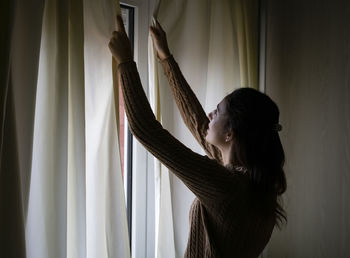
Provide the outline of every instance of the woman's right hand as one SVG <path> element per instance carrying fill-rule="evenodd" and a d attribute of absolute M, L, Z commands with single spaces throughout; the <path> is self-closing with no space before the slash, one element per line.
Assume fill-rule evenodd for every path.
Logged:
<path fill-rule="evenodd" d="M 163 60 L 171 55 L 169 50 L 165 32 L 162 28 L 157 20 L 154 21 L 156 21 L 156 25 L 150 27 L 150 31 L 153 41 L 154 46 L 157 52 L 158 57 L 162 60 Z"/>

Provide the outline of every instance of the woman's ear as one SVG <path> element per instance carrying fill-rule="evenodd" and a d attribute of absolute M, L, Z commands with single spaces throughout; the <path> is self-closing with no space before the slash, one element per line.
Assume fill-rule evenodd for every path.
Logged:
<path fill-rule="evenodd" d="M 234 133 L 232 129 L 230 129 L 226 134 L 225 138 L 225 142 L 227 142 L 227 143 L 233 140 L 234 136 Z"/>

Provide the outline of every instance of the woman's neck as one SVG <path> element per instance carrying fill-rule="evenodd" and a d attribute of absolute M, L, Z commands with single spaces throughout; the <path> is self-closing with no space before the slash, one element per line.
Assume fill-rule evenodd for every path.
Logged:
<path fill-rule="evenodd" d="M 233 163 L 232 146 L 232 145 L 224 147 L 221 150 L 223 165 L 225 166 L 229 165 Z"/>

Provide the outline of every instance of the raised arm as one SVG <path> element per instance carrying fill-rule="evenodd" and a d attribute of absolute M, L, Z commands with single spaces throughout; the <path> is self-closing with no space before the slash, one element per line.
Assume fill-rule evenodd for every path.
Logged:
<path fill-rule="evenodd" d="M 157 20 L 155 27 L 151 27 L 150 30 L 155 48 L 160 59 L 166 76 L 168 80 L 177 105 L 184 122 L 198 142 L 206 152 L 208 156 L 217 160 L 222 164 L 221 152 L 213 145 L 206 141 L 206 133 L 208 128 L 209 120 L 204 111 L 196 96 L 184 77 L 178 65 L 170 53 L 167 42 L 165 32 L 164 32 Z"/>
<path fill-rule="evenodd" d="M 160 123 L 156 120 L 142 87 L 138 72 L 137 73 L 136 63 L 129 59 L 131 57 L 124 54 L 130 50 L 124 47 L 129 43 L 125 41 L 123 33 L 116 32 L 110 43 L 111 51 L 118 61 L 119 79 L 123 94 L 126 112 L 131 132 L 144 146 L 149 151 L 182 180 L 187 186 L 204 204 L 215 205 L 215 201 L 226 196 L 228 191 L 232 191 L 233 188 L 239 188 L 239 175 L 230 171 L 221 165 L 216 161 L 195 153 L 181 143 L 162 127 Z"/>
<path fill-rule="evenodd" d="M 209 120 L 197 98 L 185 79 L 178 65 L 174 59 L 172 55 L 167 58 L 161 61 L 164 69 L 164 72 L 169 81 L 170 87 L 179 110 L 184 122 L 198 142 L 206 152 L 208 156 L 217 160 L 222 164 L 222 160 L 221 153 L 218 148 L 211 144 L 206 141 L 206 137 L 209 121 Z"/>

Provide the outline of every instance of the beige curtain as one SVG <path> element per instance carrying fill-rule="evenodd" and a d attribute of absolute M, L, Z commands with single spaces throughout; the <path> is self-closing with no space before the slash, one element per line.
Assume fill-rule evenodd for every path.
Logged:
<path fill-rule="evenodd" d="M 8 257 L 130 257 L 123 187 L 119 154 L 116 114 L 117 106 L 114 100 L 111 55 L 108 48 L 108 44 L 111 34 L 115 27 L 115 8 L 119 3 L 112 0 L 97 1 L 89 0 L 50 0 L 34 4 L 18 1 L 14 6 L 14 11 L 9 63 L 9 75 L 7 81 L 6 98 L 0 98 L 7 111 L 2 113 L 2 128 L 1 157 L 1 186 L 1 226 L 2 230 L 1 253 Z"/>
<path fill-rule="evenodd" d="M 169 46 L 184 75 L 207 112 L 211 111 L 223 97 L 235 89 L 241 87 L 258 87 L 258 0 L 223 0 L 209 1 L 195 0 L 191 1 L 183 0 L 178 1 L 162 0 L 159 7 L 158 19 L 167 33 Z M 171 205 L 173 222 L 168 218 L 167 225 L 174 226 L 174 231 L 162 231 L 158 229 L 158 239 L 163 240 L 158 242 L 158 250 L 173 250 L 172 241 L 163 241 L 164 238 L 170 240 L 173 233 L 174 235 L 176 257 L 181 257 L 185 250 L 188 237 L 189 227 L 188 218 L 189 208 L 195 196 L 170 172 L 169 177 L 170 187 L 160 192 L 160 199 Z M 152 85 L 150 80 L 150 89 L 154 92 L 153 99 L 154 103 L 158 103 L 158 109 L 154 109 L 157 116 L 161 118 L 162 124 L 179 139 L 189 147 L 198 152 L 203 152 L 182 122 L 168 85 L 168 81 L 163 74 L 161 64 L 150 65 L 150 78 L 154 77 Z M 166 213 L 170 210 L 160 209 L 159 214 Z M 157 218 L 160 226 L 162 218 Z M 159 103 L 156 99 L 159 90 Z"/>

